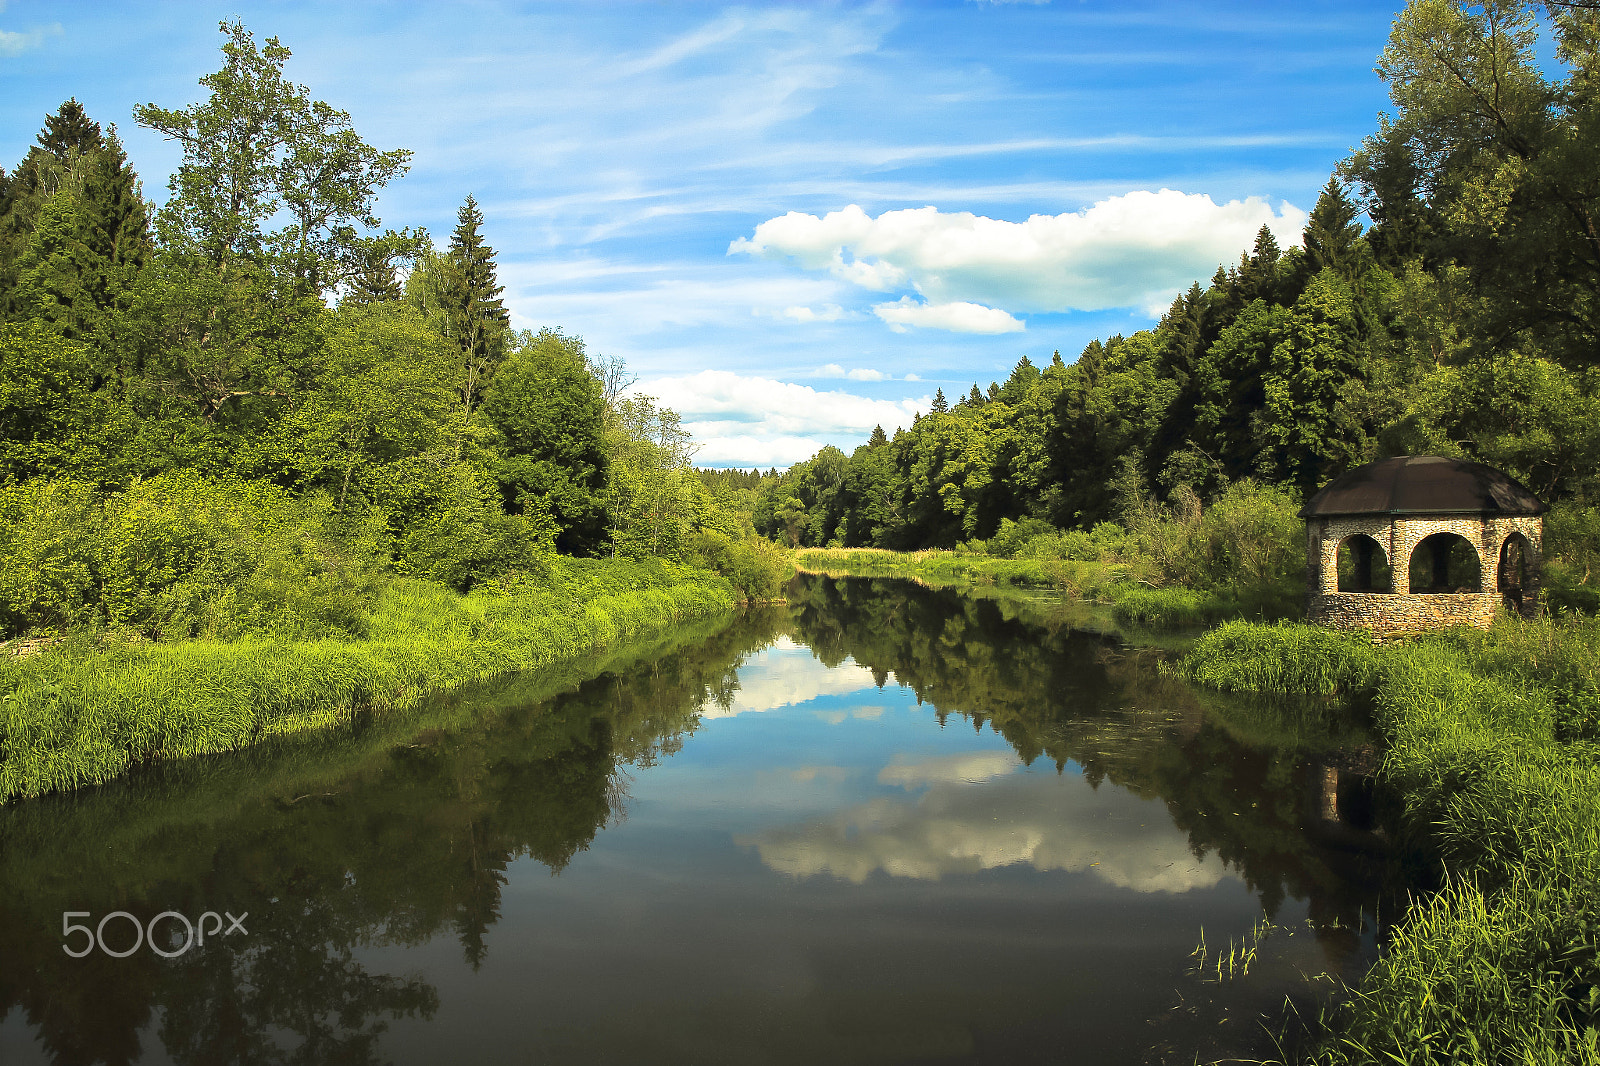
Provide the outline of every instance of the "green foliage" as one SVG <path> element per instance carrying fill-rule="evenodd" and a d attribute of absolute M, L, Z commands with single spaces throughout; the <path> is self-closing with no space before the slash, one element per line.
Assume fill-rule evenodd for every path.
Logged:
<path fill-rule="evenodd" d="M 558 545 L 566 553 L 589 554 L 599 550 L 605 535 L 605 486 L 609 464 L 605 438 L 604 399 L 599 381 L 592 374 L 585 359 L 582 342 L 551 330 L 518 336 L 515 349 L 496 372 L 484 396 L 482 411 L 505 441 L 497 475 L 507 512 L 543 509 L 554 518 L 560 530 Z"/>
<path fill-rule="evenodd" d="M 1411 905 L 1381 960 L 1343 1007 L 1332 1037 L 1314 1060 L 1334 1064 L 1393 1060 L 1425 1063 L 1584 1062 L 1595 1059 L 1600 973 L 1600 780 L 1594 725 L 1600 718 L 1600 659 L 1594 620 L 1528 622 L 1507 615 L 1489 631 L 1450 630 L 1404 645 L 1376 648 L 1356 636 L 1303 627 L 1229 623 L 1200 639 L 1183 663 L 1184 672 L 1202 683 L 1231 690 L 1324 693 L 1370 691 L 1377 724 L 1388 744 L 1381 772 L 1403 799 L 1409 843 L 1443 858 L 1448 879 L 1442 890 Z"/>
<path fill-rule="evenodd" d="M 207 101 L 177 111 L 146 103 L 133 109 L 138 123 L 180 143 L 185 160 L 169 184 L 171 195 L 158 218 L 163 244 L 183 251 L 223 272 L 236 263 L 274 263 L 318 296 L 361 270 L 367 262 L 370 243 L 358 237 L 357 227 L 374 228 L 381 223 L 372 213 L 379 190 L 409 167 L 410 151 L 379 152 L 363 142 L 352 127 L 348 113 L 310 98 L 305 88 L 284 79 L 282 67 L 292 53 L 274 36 L 260 46 L 239 21 L 220 23 L 224 68 L 200 80 L 211 93 Z M 377 240 L 415 249 L 421 236 L 388 232 Z M 281 214 L 292 220 L 278 230 L 263 228 Z"/>
<path fill-rule="evenodd" d="M 1344 633 L 1310 626 L 1229 621 L 1202 635 L 1182 662 L 1183 673 L 1200 684 L 1227 692 L 1299 693 L 1325 696 L 1366 690 L 1376 682 L 1380 655 L 1363 635 Z"/>
<path fill-rule="evenodd" d="M 1115 592 L 1114 615 L 1118 620 L 1127 624 L 1157 630 L 1197 627 L 1237 613 L 1239 605 L 1212 592 L 1178 588 L 1148 588 L 1133 586 Z"/>
<path fill-rule="evenodd" d="M 682 619 L 727 610 L 735 598 L 727 583 L 713 575 L 663 562 L 559 560 L 542 580 L 513 594 L 488 589 L 463 598 L 429 581 L 398 581 L 386 587 L 365 620 L 368 639 L 293 639 L 291 635 L 253 635 L 231 642 L 202 640 L 175 644 L 95 646 L 85 641 L 61 643 L 25 660 L 0 656 L 0 802 L 107 780 L 138 762 L 235 750 L 267 738 L 347 722 L 356 711 L 388 711 L 411 704 L 423 693 L 557 661 Z"/>
<path fill-rule="evenodd" d="M 84 482 L 36 480 L 0 488 L 0 625 L 6 635 L 59 632 L 76 627 L 128 627 L 151 639 L 196 636 L 227 638 L 251 631 L 312 636 L 358 632 L 383 543 L 380 531 L 338 518 L 326 498 L 296 499 L 270 485 L 232 480 L 212 481 L 181 472 L 133 483 L 127 490 L 104 497 Z"/>
<path fill-rule="evenodd" d="M 735 538 L 715 529 L 702 529 L 691 537 L 685 555 L 685 562 L 723 575 L 740 592 L 745 600 L 755 602 L 770 602 L 781 598 L 784 586 L 793 575 L 795 569 L 783 553 L 766 540 L 749 535 Z"/>

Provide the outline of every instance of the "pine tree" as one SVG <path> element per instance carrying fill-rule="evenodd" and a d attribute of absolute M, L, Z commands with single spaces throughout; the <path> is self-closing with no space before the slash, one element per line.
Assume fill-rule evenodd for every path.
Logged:
<path fill-rule="evenodd" d="M 89 118 L 76 99 L 68 99 L 54 115 L 47 116 L 36 141 L 6 183 L 0 201 L 0 318 L 16 318 L 26 315 L 26 304 L 17 291 L 19 262 L 29 247 L 44 203 L 60 190 L 77 160 L 106 146 L 100 126 Z"/>
<path fill-rule="evenodd" d="M 63 337 L 113 342 L 105 333 L 108 313 L 124 304 L 132 284 L 153 250 L 148 215 L 139 182 L 113 129 L 106 134 L 103 145 L 77 156 L 66 184 L 43 204 L 27 247 L 18 262 L 17 304 L 48 323 Z"/>
<path fill-rule="evenodd" d="M 1350 281 L 1357 267 L 1357 247 L 1362 231 L 1358 218 L 1359 208 L 1348 196 L 1344 187 L 1336 178 L 1330 178 L 1311 213 L 1303 237 L 1311 274 L 1330 267 Z"/>
<path fill-rule="evenodd" d="M 368 306 L 374 304 L 399 301 L 402 297 L 402 289 L 397 279 L 393 262 L 386 249 L 375 244 L 365 249 L 362 264 L 349 281 L 347 291 L 340 301 L 341 306 Z"/>
<path fill-rule="evenodd" d="M 470 194 L 458 212 L 458 224 L 454 231 L 446 260 L 448 269 L 444 294 L 449 332 L 463 352 L 461 395 L 464 414 L 470 414 L 495 367 L 503 357 L 510 316 L 500 297 L 503 289 L 497 282 L 494 250 L 485 243 L 479 231 L 484 217 Z"/>
<path fill-rule="evenodd" d="M 947 413 L 949 410 L 949 405 L 941 387 L 937 390 L 930 409 L 931 413 Z"/>
<path fill-rule="evenodd" d="M 888 443 L 888 439 L 881 425 L 877 424 L 868 440 L 869 447 L 879 447 Z"/>

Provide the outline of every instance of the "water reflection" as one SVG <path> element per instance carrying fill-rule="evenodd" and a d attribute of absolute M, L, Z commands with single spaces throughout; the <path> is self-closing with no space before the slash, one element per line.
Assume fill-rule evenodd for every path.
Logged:
<path fill-rule="evenodd" d="M 977 600 L 897 582 L 799 581 L 790 608 L 719 620 L 586 668 L 519 678 L 333 736 L 159 769 L 104 789 L 0 809 L 0 1062 L 17 1063 L 573 1061 L 897 1061 L 925 1056 L 1057 1061 L 1067 1031 L 1077 1055 L 1137 1061 L 1147 1019 L 1163 1011 L 1199 928 L 1247 928 L 1259 913 L 1303 912 L 1348 931 L 1373 895 L 1363 855 L 1329 839 L 1327 766 L 1333 739 L 1273 734 L 1271 718 L 1216 706 L 1156 671 L 1151 658 L 1023 602 Z M 61 951 L 61 911 L 198 912 L 250 911 L 250 937 L 166 961 L 150 953 L 70 959 Z M 1325 956 L 1356 950 L 1352 934 L 1327 933 Z M 1360 804 L 1340 785 L 1338 813 Z"/>
<path fill-rule="evenodd" d="M 798 877 L 828 874 L 859 884 L 875 873 L 926 880 L 1019 864 L 1041 871 L 1087 871 L 1111 885 L 1140 892 L 1179 892 L 1216 885 L 1228 872 L 1216 856 L 1191 854 L 1187 838 L 1165 816 L 1166 812 L 1122 790 L 1092 788 L 1075 774 L 1064 778 L 1012 772 L 1021 768 L 1009 753 L 989 752 L 890 765 L 878 779 L 925 790 L 914 800 L 881 797 L 799 827 L 780 827 L 739 841 L 756 849 L 768 867 Z"/>

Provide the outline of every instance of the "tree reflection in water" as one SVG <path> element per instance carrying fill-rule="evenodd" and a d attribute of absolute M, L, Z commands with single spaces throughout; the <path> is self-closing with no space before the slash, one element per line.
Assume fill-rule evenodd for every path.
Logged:
<path fill-rule="evenodd" d="M 440 699 L 414 712 L 232 756 L 159 767 L 108 787 L 0 808 L 0 1018 L 17 1009 L 56 1064 L 132 1063 L 153 1034 L 176 1062 L 365 1063 L 381 1061 L 381 1038 L 393 1019 L 432 1017 L 440 995 L 425 979 L 372 972 L 373 948 L 418 946 L 449 934 L 472 969 L 484 963 L 511 863 L 528 856 L 558 874 L 627 808 L 629 776 L 677 752 L 707 710 L 735 706 L 740 664 L 781 635 L 792 634 L 830 668 L 852 658 L 877 684 L 905 684 L 940 720 L 993 728 L 1027 764 L 1078 765 L 1092 786 L 1107 782 L 1163 804 L 1196 857 L 1215 856 L 1248 884 L 1270 916 L 1290 897 L 1308 899 L 1327 953 L 1355 952 L 1361 910 L 1372 898 L 1373 867 L 1359 849 L 1333 846 L 1313 832 L 1326 803 L 1326 769 L 1360 736 L 1294 725 L 1270 706 L 1201 695 L 1155 668 L 1156 653 L 1075 628 L 1058 613 L 1023 600 L 961 596 L 900 581 L 797 579 L 789 606 L 688 628 L 653 646 Z M 168 961 L 144 949 L 124 959 L 62 953 L 61 912 L 127 910 L 143 922 L 168 909 L 190 916 L 221 909 L 250 913 L 248 937 L 221 940 Z"/>
<path fill-rule="evenodd" d="M 372 973 L 354 957 L 359 948 L 417 945 L 451 929 L 474 968 L 485 958 L 485 932 L 497 920 L 508 864 L 528 855 L 559 873 L 623 807 L 627 766 L 643 767 L 678 749 L 703 706 L 729 703 L 743 658 L 774 640 L 785 620 L 779 610 L 687 628 L 666 641 L 586 666 L 608 671 L 583 681 L 570 667 L 453 695 L 407 717 L 266 750 L 160 768 L 103 788 L 0 809 L 0 1018 L 19 1008 L 50 1060 L 63 1066 L 133 1063 L 142 1055 L 140 1035 L 160 1013 L 157 1035 L 176 1063 L 374 1063 L 388 1019 L 431 1016 L 440 1001 L 426 981 Z M 129 912 L 144 922 L 169 909 L 191 917 L 222 909 L 249 914 L 247 936 L 220 939 L 167 961 L 146 948 L 119 960 L 96 951 L 79 960 L 63 954 L 62 911 Z"/>

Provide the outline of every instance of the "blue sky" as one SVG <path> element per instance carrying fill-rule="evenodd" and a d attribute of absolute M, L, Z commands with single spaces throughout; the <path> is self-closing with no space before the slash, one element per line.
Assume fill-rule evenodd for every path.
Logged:
<path fill-rule="evenodd" d="M 261 38 L 276 34 L 294 53 L 287 74 L 351 116 L 370 144 L 413 150 L 412 171 L 384 192 L 379 210 L 387 225 L 423 225 L 443 242 L 467 193 L 480 201 L 516 326 L 555 326 L 628 363 L 643 389 L 679 411 L 698 437 L 703 465 L 788 465 L 829 442 L 850 449 L 877 424 L 906 424 L 939 386 L 952 395 L 1005 375 L 1020 357 L 1073 359 L 1090 339 L 1147 327 L 1175 292 L 1236 258 L 1264 222 L 1290 244 L 1334 165 L 1372 129 L 1388 98 L 1373 69 L 1398 2 L 756 4 L 740 7 L 695 3 L 86 3 L 9 0 L 0 12 L 0 165 L 15 165 L 50 111 L 75 95 L 98 121 L 117 124 L 151 199 L 162 200 L 176 148 L 132 124 L 135 103 L 181 107 L 201 97 L 197 79 L 220 66 L 218 20 L 238 16 Z"/>

